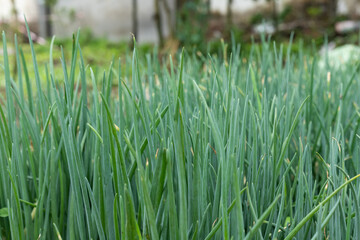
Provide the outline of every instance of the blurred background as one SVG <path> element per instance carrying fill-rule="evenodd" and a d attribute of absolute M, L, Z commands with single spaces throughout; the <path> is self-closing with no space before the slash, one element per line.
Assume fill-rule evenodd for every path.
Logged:
<path fill-rule="evenodd" d="M 0 0 L 0 27 L 10 36 L 17 33 L 25 43 L 27 41 L 23 15 L 28 19 L 34 41 L 40 44 L 47 44 L 52 35 L 57 35 L 57 44 L 71 44 L 72 34 L 80 28 L 82 46 L 93 45 L 95 49 L 100 45 L 110 48 L 125 49 L 131 42 L 131 32 L 135 35 L 138 42 L 147 49 L 157 45 L 162 50 L 168 52 L 176 52 L 181 46 L 185 46 L 187 50 L 194 49 L 201 52 L 210 52 L 217 51 L 222 38 L 227 42 L 234 42 L 246 45 L 259 40 L 262 33 L 272 35 L 272 39 L 283 42 L 288 41 L 291 33 L 295 33 L 295 40 L 300 39 L 304 42 L 320 48 L 326 39 L 331 47 L 342 45 L 346 43 L 359 44 L 360 14 L 360 0 Z M 70 38 L 70 43 L 65 40 Z"/>

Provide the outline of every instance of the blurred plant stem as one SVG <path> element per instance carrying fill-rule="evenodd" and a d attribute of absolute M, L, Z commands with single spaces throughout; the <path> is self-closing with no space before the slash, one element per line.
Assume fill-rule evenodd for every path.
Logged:
<path fill-rule="evenodd" d="M 130 40 L 129 45 L 130 48 L 132 49 L 134 46 L 134 40 L 133 38 L 134 36 L 137 41 L 138 39 L 138 13 L 137 8 L 138 10 L 138 4 L 137 0 L 132 0 L 132 32 L 133 36 Z"/>
<path fill-rule="evenodd" d="M 18 33 L 19 26 L 18 17 L 17 18 L 18 12 L 16 6 L 15 0 L 11 0 L 12 7 L 12 11 L 13 19 L 12 21 L 13 25 L 9 27 L 11 27 L 12 28 L 14 35 Z M 17 72 L 17 67 L 16 60 L 14 57 L 14 60 L 13 67 L 14 65 L 13 74 L 15 76 Z"/>
<path fill-rule="evenodd" d="M 227 34 L 231 35 L 230 34 L 230 32 L 233 24 L 232 17 L 232 6 L 233 0 L 228 0 L 227 3 L 227 26 L 226 24 L 227 30 Z"/>

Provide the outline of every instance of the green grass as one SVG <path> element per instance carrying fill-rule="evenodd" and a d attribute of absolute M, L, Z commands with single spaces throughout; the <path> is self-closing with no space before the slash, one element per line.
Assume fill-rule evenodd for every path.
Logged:
<path fill-rule="evenodd" d="M 225 44 L 221 55 L 198 56 L 184 51 L 173 58 L 169 57 L 168 64 L 160 64 L 157 55 L 144 55 L 135 48 L 132 55 L 114 61 L 103 75 L 95 74 L 91 66 L 86 65 L 77 37 L 74 41 L 69 63 L 63 60 L 62 74 L 54 70 L 51 46 L 46 74 L 40 74 L 34 48 L 31 43 L 32 61 L 23 58 L 15 41 L 17 75 L 11 73 L 12 63 L 8 60 L 6 38 L 3 32 L 4 59 L 1 68 L 1 80 L 5 80 L 5 97 L 2 92 L 0 133 L 0 239 L 293 239 L 360 239 L 359 187 L 360 157 L 359 68 L 349 65 L 343 70 L 334 71 L 328 67 L 318 69 L 315 57 L 306 55 L 301 48 L 294 54 L 270 41 L 263 40 L 261 47 L 254 45 L 246 61 L 240 56 L 240 46 L 233 46 L 227 58 Z"/>
<path fill-rule="evenodd" d="M 103 39 L 85 38 L 80 36 L 79 41 L 83 54 L 84 62 L 92 66 L 94 72 L 97 77 L 102 76 L 104 68 L 107 68 L 111 59 L 125 58 L 125 56 L 130 54 L 129 43 L 125 41 L 113 43 Z M 69 65 L 71 58 L 73 39 L 60 39 L 54 38 L 52 53 L 54 72 L 54 76 L 61 76 L 63 73 L 61 59 L 65 61 Z M 34 44 L 34 49 L 36 53 L 40 75 L 42 83 L 46 84 L 46 67 L 49 67 L 49 51 L 52 39 L 49 39 L 45 45 Z M 8 42 L 8 54 L 10 66 L 10 73 L 15 76 L 17 71 L 16 66 L 16 49 L 13 41 Z M 21 47 L 26 63 L 32 61 L 31 49 L 29 44 L 22 44 Z M 153 49 L 152 45 L 148 44 L 143 44 L 139 47 L 143 53 L 150 53 Z M 29 63 L 27 67 L 30 78 L 34 78 L 34 66 Z M 2 50 L 1 48 L 0 60 L 0 64 L 4 65 Z M 0 89 L 5 89 L 5 80 L 0 83 Z M 62 59 L 62 48 L 64 52 L 64 56 Z M 54 82 L 58 82 L 56 78 Z"/>

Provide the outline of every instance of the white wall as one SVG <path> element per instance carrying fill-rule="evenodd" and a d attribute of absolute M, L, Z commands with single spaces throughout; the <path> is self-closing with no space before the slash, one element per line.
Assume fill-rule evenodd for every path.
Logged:
<path fill-rule="evenodd" d="M 58 0 L 58 4 L 54 10 L 54 28 L 56 35 L 63 37 L 68 37 L 70 33 L 74 32 L 81 26 L 82 29 L 90 28 L 95 36 L 101 37 L 105 37 L 111 40 L 130 39 L 131 37 L 132 25 L 132 0 Z M 153 19 L 154 7 L 153 0 L 138 0 L 138 25 L 139 33 L 137 37 L 141 42 L 152 42 L 157 41 L 157 37 L 155 23 Z M 166 24 L 163 29 L 165 30 Z"/>
<path fill-rule="evenodd" d="M 23 16 L 25 15 L 28 21 L 34 22 L 38 21 L 38 0 L 15 0 L 15 5 L 18 12 L 18 16 L 19 20 L 23 20 Z M 12 5 L 11 0 L 0 0 L 0 21 L 7 21 L 12 18 Z"/>
<path fill-rule="evenodd" d="M 92 33 L 97 37 L 105 37 L 114 41 L 127 39 L 131 39 L 132 25 L 132 0 L 59 0 L 53 11 L 54 34 L 59 37 L 71 37 L 72 33 L 77 31 L 80 26 L 83 31 L 87 28 L 91 29 Z M 153 18 L 154 10 L 154 0 L 138 0 L 138 31 L 139 33 L 137 37 L 140 42 L 157 42 L 157 37 L 155 23 Z M 39 22 L 40 34 L 43 35 L 44 24 L 43 23 L 44 18 L 43 13 L 44 0 L 15 0 L 18 13 L 18 17 L 21 21 L 25 15 L 29 23 Z M 11 11 L 12 7 L 11 0 L 0 0 L 0 21 L 12 21 Z M 167 24 L 163 23 L 163 31 L 166 35 L 168 33 Z M 174 8 L 175 0 L 168 0 L 170 7 Z"/>
<path fill-rule="evenodd" d="M 61 37 L 68 37 L 72 32 L 76 32 L 79 27 L 84 28 L 82 29 L 90 28 L 95 36 L 104 37 L 114 40 L 118 40 L 117 37 L 128 34 L 131 28 L 131 11 L 131 1 L 127 0 L 118 1 L 114 0 L 59 0 L 57 5 L 54 9 L 54 32 Z"/>
<path fill-rule="evenodd" d="M 131 19 L 132 11 L 132 0 L 58 0 L 58 3 L 54 9 L 54 34 L 60 37 L 71 37 L 72 33 L 77 31 L 80 26 L 82 29 L 91 28 L 92 33 L 97 37 L 105 37 L 115 41 L 122 39 L 129 39 L 132 28 L 132 23 Z M 154 8 L 154 0 L 138 0 L 138 24 L 139 34 L 137 37 L 140 42 L 157 42 L 157 37 L 155 23 L 153 18 Z M 44 30 L 44 27 L 41 23 L 44 18 L 42 8 L 44 0 L 15 0 L 19 19 L 22 20 L 25 13 L 28 22 L 40 22 L 39 27 Z M 266 3 L 266 0 L 233 0 L 233 12 L 244 12 L 255 9 Z M 360 5 L 358 0 L 339 0 L 339 9 L 341 13 L 360 13 Z M 11 21 L 11 0 L 0 0 L 0 21 Z M 211 10 L 226 13 L 227 0 L 211 0 Z M 284 2 L 295 1 L 301 0 L 277 0 L 280 8 L 281 8 Z M 167 34 L 167 28 L 166 19 L 163 15 L 164 23 L 164 33 Z M 174 9 L 175 0 L 167 0 Z"/>
<path fill-rule="evenodd" d="M 347 14 L 356 15 L 360 15 L 360 1 L 358 0 L 340 0 L 338 3 L 338 12 L 341 14 Z"/>

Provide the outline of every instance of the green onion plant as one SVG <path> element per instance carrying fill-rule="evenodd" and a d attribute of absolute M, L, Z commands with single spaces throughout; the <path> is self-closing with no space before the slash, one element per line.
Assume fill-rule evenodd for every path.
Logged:
<path fill-rule="evenodd" d="M 15 35 L 16 74 L 11 74 L 5 33 L 2 33 L 3 63 L 0 67 L 0 81 L 5 81 L 6 90 L 1 90 L 0 111 L 0 239 L 226 239 L 360 239 L 360 183 L 357 179 L 360 175 L 360 94 L 359 67 L 351 65 L 335 71 L 329 66 L 318 68 L 316 54 L 312 56 L 301 49 L 294 54 L 268 39 L 263 38 L 260 45 L 253 45 L 249 56 L 243 56 L 239 45 L 232 44 L 230 56 L 226 54 L 226 43 L 222 54 L 205 56 L 187 53 L 185 49 L 176 56 L 168 56 L 160 62 L 157 53 L 144 56 L 135 47 L 132 55 L 113 61 L 102 75 L 96 74 L 84 61 L 79 41 L 79 33 L 74 37 L 71 59 L 65 59 L 64 49 L 60 61 L 64 73 L 55 75 L 53 53 L 54 37 L 49 48 L 49 62 L 44 66 L 38 66 L 31 36 L 32 62 L 26 62 Z M 29 65 L 33 65 L 34 73 L 28 74 Z"/>

